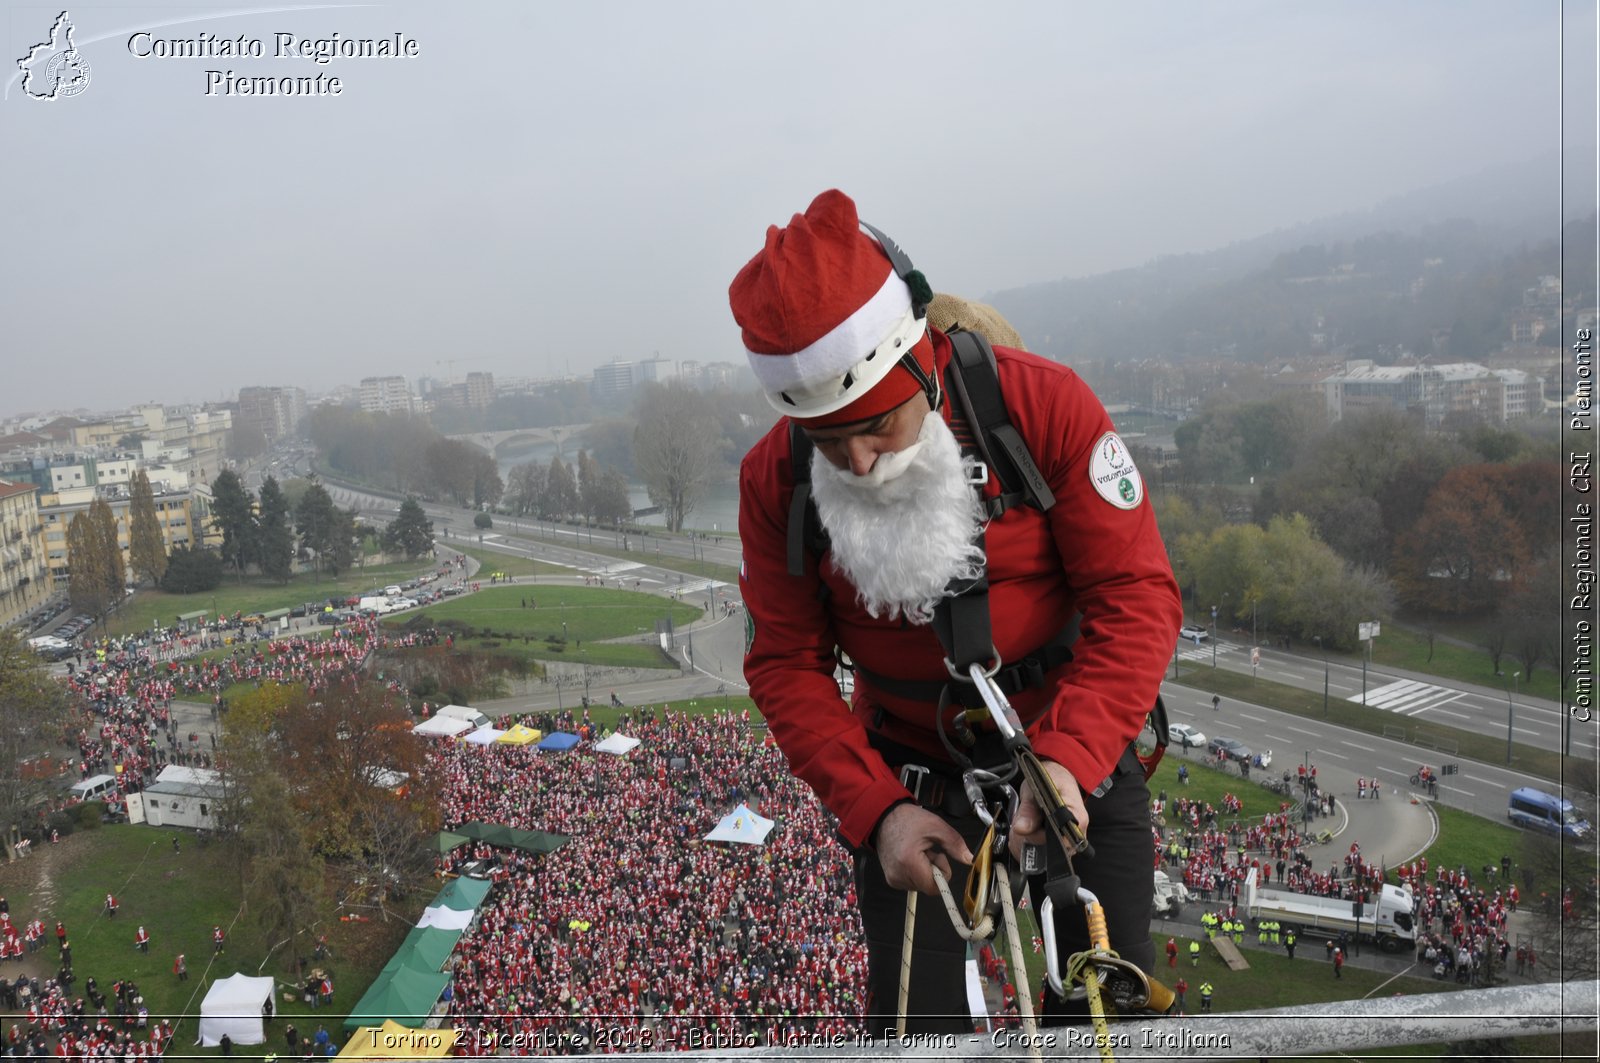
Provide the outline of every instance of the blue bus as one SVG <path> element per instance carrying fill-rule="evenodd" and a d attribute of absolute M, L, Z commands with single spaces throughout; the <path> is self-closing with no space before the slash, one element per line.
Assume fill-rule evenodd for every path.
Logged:
<path fill-rule="evenodd" d="M 1570 840 L 1582 840 L 1590 837 L 1593 831 L 1591 825 L 1580 817 L 1570 801 L 1533 788 L 1524 787 L 1513 790 L 1509 797 L 1508 818 L 1517 825 L 1554 834 Z"/>

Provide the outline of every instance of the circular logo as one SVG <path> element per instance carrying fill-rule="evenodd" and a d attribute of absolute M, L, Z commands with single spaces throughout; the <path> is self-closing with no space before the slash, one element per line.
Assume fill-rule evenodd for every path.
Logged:
<path fill-rule="evenodd" d="M 80 94 L 87 88 L 91 78 L 90 66 L 77 49 L 59 51 L 52 55 L 46 66 L 45 79 L 48 94 L 58 97 L 70 97 Z"/>
<path fill-rule="evenodd" d="M 1125 444 L 1115 432 L 1106 432 L 1097 440 L 1089 465 L 1089 475 L 1095 491 L 1105 500 L 1118 508 L 1133 509 L 1141 503 L 1143 498 L 1142 478 Z"/>

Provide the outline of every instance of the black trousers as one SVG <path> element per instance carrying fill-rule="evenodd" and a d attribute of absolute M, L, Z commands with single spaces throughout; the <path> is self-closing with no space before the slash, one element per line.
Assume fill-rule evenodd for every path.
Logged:
<path fill-rule="evenodd" d="M 1111 788 L 1100 798 L 1084 793 L 1094 857 L 1073 860 L 1083 886 L 1096 895 L 1105 911 L 1112 950 L 1148 973 L 1154 973 L 1155 949 L 1150 934 L 1153 887 L 1149 792 L 1141 767 L 1131 750 L 1119 762 Z M 907 1032 L 969 1034 L 973 1031 L 965 986 L 965 942 L 956 934 L 940 897 L 919 896 L 907 1008 Z M 854 850 L 855 880 L 868 947 L 867 1031 L 876 1038 L 896 1031 L 907 893 L 889 888 L 875 853 L 865 848 Z M 1058 952 L 1062 960 L 1089 947 L 1083 908 L 1074 905 L 1056 912 Z M 1088 1019 L 1085 1005 L 1061 1002 L 1046 992 L 1043 1022 L 1054 1025 Z M 975 851 L 984 831 L 983 823 L 971 812 L 959 816 L 942 813 Z M 955 864 L 951 892 L 959 900 L 965 887 L 966 868 Z M 1030 881 L 1030 904 L 1037 915 L 1043 895 Z"/>

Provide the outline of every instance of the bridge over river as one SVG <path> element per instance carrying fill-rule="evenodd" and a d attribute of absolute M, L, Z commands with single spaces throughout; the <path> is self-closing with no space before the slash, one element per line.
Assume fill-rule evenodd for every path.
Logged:
<path fill-rule="evenodd" d="M 580 434 L 587 428 L 587 423 L 543 428 L 529 428 L 490 432 L 476 432 L 453 435 L 449 438 L 467 443 L 486 451 L 498 460 L 504 452 L 523 450 L 539 445 L 552 445 L 564 454 L 564 444 Z"/>

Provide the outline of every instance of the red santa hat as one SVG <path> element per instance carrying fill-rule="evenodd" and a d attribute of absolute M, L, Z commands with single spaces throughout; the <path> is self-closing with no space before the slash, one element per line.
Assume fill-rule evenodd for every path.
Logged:
<path fill-rule="evenodd" d="M 893 267 L 883 247 L 860 226 L 854 201 L 838 190 L 823 191 L 787 228 L 769 227 L 764 248 L 741 269 L 728 291 L 750 364 L 773 408 L 815 428 L 876 418 L 913 397 L 925 384 L 908 368 L 896 374 L 895 369 L 910 354 L 926 379 L 935 371 L 932 344 L 924 315 L 914 306 L 913 291 Z M 918 288 L 915 303 L 925 305 L 932 292 L 915 272 L 907 274 Z"/>

